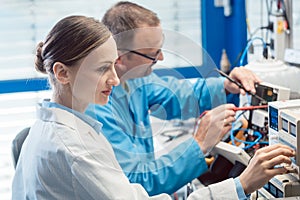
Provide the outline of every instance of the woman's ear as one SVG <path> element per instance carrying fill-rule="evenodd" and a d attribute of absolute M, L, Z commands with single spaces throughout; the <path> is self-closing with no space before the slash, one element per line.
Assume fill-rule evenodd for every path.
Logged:
<path fill-rule="evenodd" d="M 56 78 L 61 84 L 66 84 L 70 82 L 70 73 L 67 71 L 69 70 L 67 66 L 60 62 L 55 62 L 53 66 L 53 71 Z"/>

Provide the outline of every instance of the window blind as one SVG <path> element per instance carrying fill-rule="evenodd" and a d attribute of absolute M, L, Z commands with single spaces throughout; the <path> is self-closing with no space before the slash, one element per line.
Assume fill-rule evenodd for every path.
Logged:
<path fill-rule="evenodd" d="M 20 92 L 25 83 L 27 88 L 31 80 L 39 78 L 46 79 L 46 76 L 36 72 L 34 68 L 34 57 L 36 44 L 44 39 L 46 35 L 55 23 L 63 17 L 74 14 L 91 16 L 100 19 L 108 8 L 118 1 L 114 0 L 107 1 L 103 0 L 90 0 L 88 1 L 78 0 L 0 0 L 0 108 L 0 140 L 1 150 L 0 155 L 1 159 L 0 166 L 0 192 L 2 200 L 6 200 L 11 199 L 11 185 L 14 172 L 11 155 L 11 143 L 16 134 L 25 127 L 31 126 L 35 119 L 35 112 L 36 104 L 44 98 L 51 97 L 51 90 L 42 91 Z M 175 31 L 185 39 L 180 45 L 177 37 L 170 37 L 167 44 L 179 44 L 171 47 L 176 49 L 179 45 L 185 47 L 179 51 L 189 50 L 189 46 L 184 43 L 187 40 L 194 44 L 200 44 L 201 39 L 200 28 L 200 0 L 183 1 L 177 0 L 138 0 L 133 1 L 156 12 L 161 20 L 163 28 L 171 32 Z M 163 67 L 182 67 L 191 65 L 186 58 L 179 58 L 178 55 L 174 54 L 175 50 L 165 52 L 165 60 L 159 64 Z M 195 55 L 195 62 L 201 63 L 199 57 L 200 53 Z M 39 90 L 40 87 L 29 86 L 34 90 Z M 14 91 L 17 93 L 11 93 L 7 94 L 6 91 Z"/>
<path fill-rule="evenodd" d="M 34 71 L 34 56 L 36 44 L 44 39 L 51 27 L 60 19 L 68 15 L 77 14 L 81 14 L 91 16 L 100 19 L 104 13 L 115 1 L 109 1 L 112 3 L 107 3 L 107 1 L 91 0 L 87 2 L 79 0 L 72 1 L 70 0 L 51 0 L 11 1 L 1 0 L 0 15 L 1 32 L 0 33 L 0 80 L 7 80 L 14 79 L 38 77 L 43 76 Z M 188 38 L 197 43 L 200 43 L 200 2 L 197 0 L 190 1 L 168 0 L 160 1 L 156 0 L 152 1 L 145 0 L 141 0 L 136 2 L 156 12 L 161 19 L 164 29 L 175 31 L 183 37 Z M 174 67 L 189 65 L 177 59 L 172 58 L 168 59 L 168 54 L 166 51 L 166 60 L 160 65 Z M 176 43 L 175 38 L 169 43 Z M 177 45 L 178 48 L 183 45 Z M 189 50 L 187 46 L 185 50 Z M 177 60 L 177 62 L 172 61 Z"/>

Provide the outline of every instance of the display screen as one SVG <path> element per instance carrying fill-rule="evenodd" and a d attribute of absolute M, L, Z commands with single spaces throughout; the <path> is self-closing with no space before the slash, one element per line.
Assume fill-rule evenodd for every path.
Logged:
<path fill-rule="evenodd" d="M 270 128 L 271 128 L 277 131 L 278 131 L 278 111 L 277 109 L 270 106 L 269 107 L 269 120 L 270 126 L 269 124 Z"/>
<path fill-rule="evenodd" d="M 296 137 L 296 125 L 292 123 L 290 123 L 290 134 L 291 134 Z"/>
<path fill-rule="evenodd" d="M 288 121 L 286 119 L 282 119 L 282 128 L 284 131 L 288 133 Z"/>

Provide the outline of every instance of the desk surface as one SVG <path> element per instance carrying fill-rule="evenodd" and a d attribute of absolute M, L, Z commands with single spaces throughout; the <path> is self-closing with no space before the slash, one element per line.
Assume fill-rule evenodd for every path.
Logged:
<path fill-rule="evenodd" d="M 182 142 L 192 137 L 193 128 L 194 128 L 195 119 L 183 120 L 185 121 L 179 120 L 174 120 L 166 121 L 168 120 L 163 120 L 153 117 L 151 117 L 151 122 L 153 135 L 155 154 L 156 158 L 167 153 Z"/>

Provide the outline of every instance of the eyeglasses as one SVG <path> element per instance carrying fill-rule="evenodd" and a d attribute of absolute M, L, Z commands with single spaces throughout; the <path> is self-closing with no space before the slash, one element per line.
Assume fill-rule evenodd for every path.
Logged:
<path fill-rule="evenodd" d="M 161 49 L 158 50 L 155 56 L 156 57 L 151 57 L 147 55 L 134 50 L 124 49 L 117 49 L 123 51 L 127 51 L 135 54 L 141 56 L 150 60 L 152 60 L 152 65 L 157 63 L 159 56 L 161 52 Z"/>

